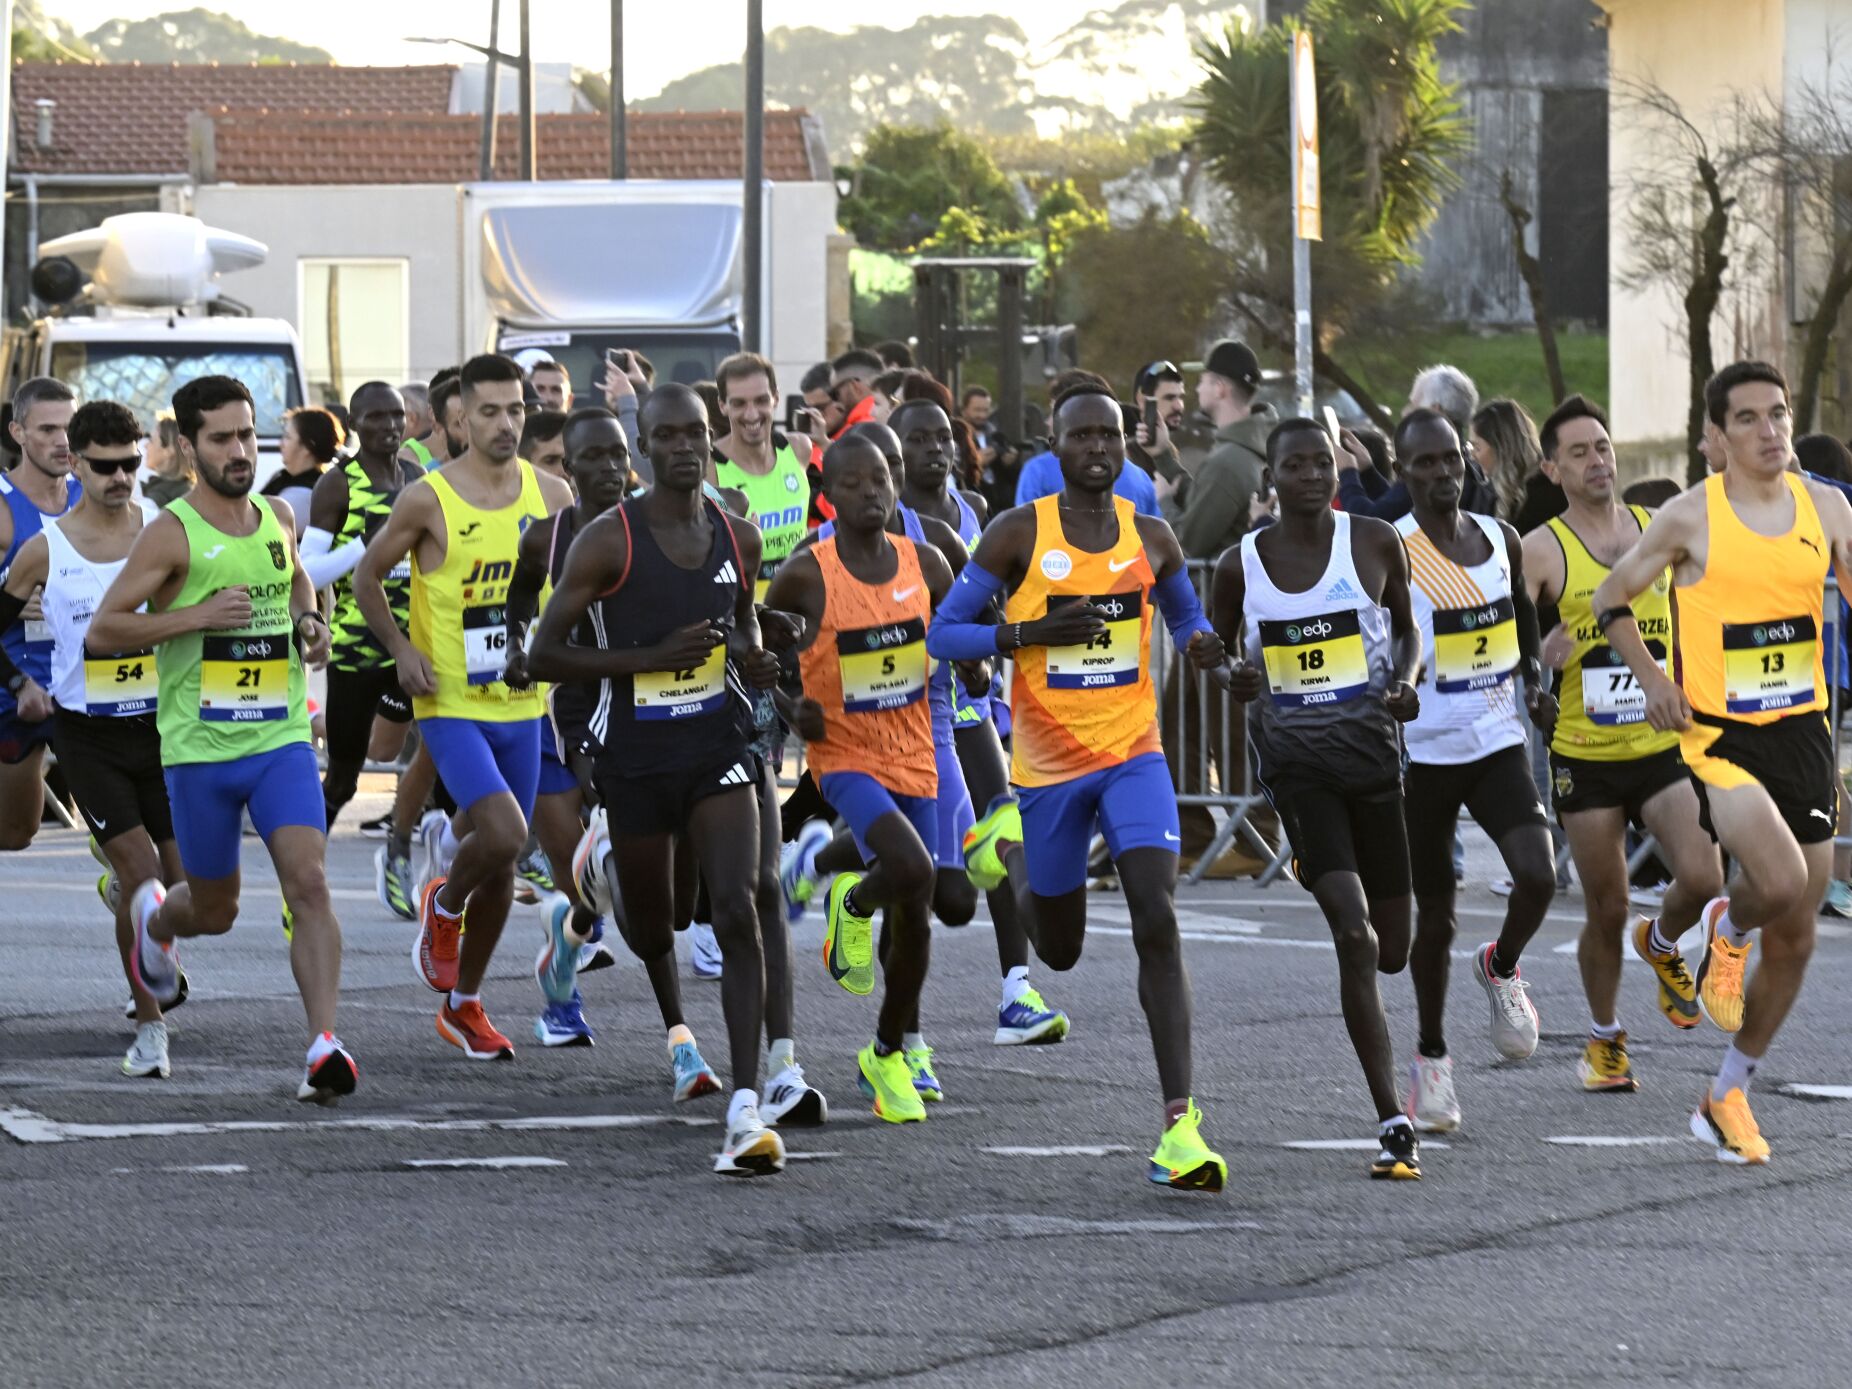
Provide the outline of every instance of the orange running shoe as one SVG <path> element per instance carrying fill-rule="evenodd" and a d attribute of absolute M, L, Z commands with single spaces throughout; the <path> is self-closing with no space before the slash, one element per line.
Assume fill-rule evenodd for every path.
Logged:
<path fill-rule="evenodd" d="M 1766 1165 L 1770 1157 L 1770 1146 L 1762 1137 L 1741 1088 L 1731 1088 L 1722 1100 L 1714 1100 L 1708 1087 L 1691 1117 L 1690 1126 L 1695 1138 L 1715 1144 L 1717 1160 L 1726 1164 L 1747 1165 Z"/>
<path fill-rule="evenodd" d="M 1728 898 L 1713 898 L 1706 906 L 1700 919 L 1705 935 L 1705 951 L 1696 971 L 1698 995 L 1705 1013 L 1724 1032 L 1735 1033 L 1741 1029 L 1744 1012 L 1745 965 L 1754 942 L 1752 938 L 1740 947 L 1732 946 L 1720 933 L 1718 923 L 1728 906 Z"/>
<path fill-rule="evenodd" d="M 437 1032 L 473 1060 L 513 1059 L 514 1050 L 508 1038 L 497 1030 L 487 1018 L 480 1002 L 472 1000 L 454 1009 L 446 998 L 436 1019 Z"/>
<path fill-rule="evenodd" d="M 420 902 L 419 915 L 419 930 L 413 945 L 412 958 L 419 976 L 432 990 L 447 994 L 457 987 L 462 917 L 450 918 L 437 907 L 436 897 L 447 878 L 437 876 L 427 883 Z"/>

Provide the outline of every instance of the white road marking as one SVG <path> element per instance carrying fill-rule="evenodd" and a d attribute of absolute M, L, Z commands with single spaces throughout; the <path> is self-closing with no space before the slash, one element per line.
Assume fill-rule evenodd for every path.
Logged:
<path fill-rule="evenodd" d="M 987 1154 L 1008 1157 L 1083 1157 L 1098 1158 L 1110 1155 L 1131 1152 L 1131 1148 L 1121 1145 L 1065 1145 L 1061 1146 L 1000 1146 L 986 1147 L 979 1150 Z"/>
<path fill-rule="evenodd" d="M 540 1168 L 563 1168 L 569 1165 L 566 1161 L 540 1156 L 511 1155 L 495 1157 L 469 1157 L 403 1160 L 402 1166 L 415 1169 L 487 1169 L 494 1170 Z"/>
<path fill-rule="evenodd" d="M 234 1133 L 297 1133 L 335 1130 L 391 1132 L 465 1132 L 604 1129 L 664 1126 L 713 1126 L 716 1119 L 661 1115 L 593 1115 L 537 1117 L 517 1119 L 460 1119 L 438 1120 L 388 1116 L 302 1121 L 183 1121 L 160 1123 L 91 1124 L 53 1120 L 27 1108 L 0 1107 L 0 1130 L 22 1144 L 38 1144 L 97 1139 L 191 1136 Z"/>
<path fill-rule="evenodd" d="M 1180 940 L 1304 949 L 1328 952 L 1334 951 L 1335 947 L 1329 939 L 1321 940 L 1239 934 L 1183 929 L 1178 932 Z M 1133 933 L 1129 927 L 1089 925 L 1087 933 L 1130 938 Z M 1478 954 L 1477 950 L 1455 948 L 1449 952 L 1452 958 L 1471 961 Z"/>
<path fill-rule="evenodd" d="M 1779 1092 L 1805 1098 L 1843 1100 L 1852 1100 L 1852 1085 L 1816 1084 L 1803 1084 L 1796 1083 L 1779 1086 Z"/>
<path fill-rule="evenodd" d="M 893 1222 L 897 1228 L 943 1241 L 970 1242 L 998 1239 L 1086 1235 L 1187 1234 L 1232 1230 L 1261 1230 L 1259 1223 L 1242 1220 L 1186 1220 L 1182 1219 L 1084 1220 L 1067 1217 L 1004 1212 L 964 1216 L 941 1220 L 904 1219 Z"/>
<path fill-rule="evenodd" d="M 111 1169 L 113 1174 L 138 1175 L 150 1172 L 169 1173 L 188 1173 L 218 1175 L 245 1174 L 250 1170 L 246 1165 L 233 1163 L 223 1164 L 173 1165 L 150 1168 L 138 1168 L 122 1167 Z"/>
<path fill-rule="evenodd" d="M 1654 1146 L 1682 1143 L 1685 1139 L 1669 1136 L 1565 1136 L 1546 1136 L 1542 1141 L 1552 1145 L 1600 1148 L 1617 1147 Z"/>
<path fill-rule="evenodd" d="M 839 1151 L 819 1151 L 793 1152 L 787 1151 L 786 1159 L 790 1161 L 826 1160 L 840 1158 L 845 1155 Z"/>
<path fill-rule="evenodd" d="M 1297 1140 L 1285 1142 L 1279 1146 L 1289 1149 L 1307 1151 L 1375 1151 L 1380 1149 L 1380 1139 L 1340 1139 Z M 1446 1141 L 1418 1134 L 1420 1145 L 1423 1149 L 1450 1150 L 1450 1144 Z"/>

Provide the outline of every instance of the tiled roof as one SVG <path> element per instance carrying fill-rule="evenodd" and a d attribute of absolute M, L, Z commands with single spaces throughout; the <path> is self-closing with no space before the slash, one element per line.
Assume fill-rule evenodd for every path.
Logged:
<path fill-rule="evenodd" d="M 474 115 L 366 114 L 344 110 L 217 109 L 205 115 L 194 172 L 198 181 L 259 185 L 341 183 L 415 184 L 469 182 L 478 176 L 481 121 Z M 629 174 L 638 178 L 739 178 L 742 174 L 742 115 L 737 112 L 634 112 L 628 119 Z M 543 115 L 538 118 L 537 173 L 543 179 L 603 179 L 609 175 L 609 124 L 606 115 Z M 803 111 L 767 111 L 765 119 L 765 167 L 767 178 L 778 181 L 828 180 L 830 172 L 817 123 Z M 497 175 L 504 180 L 517 176 L 517 119 L 505 115 L 497 131 Z"/>
<path fill-rule="evenodd" d="M 455 68 L 448 65 L 401 67 L 352 67 L 332 65 L 104 64 L 21 62 L 14 66 L 12 82 L 14 172 L 31 173 L 185 174 L 189 168 L 188 115 L 224 107 L 269 107 L 381 113 L 448 113 Z M 36 100 L 55 100 L 52 149 L 42 150 L 36 146 Z"/>

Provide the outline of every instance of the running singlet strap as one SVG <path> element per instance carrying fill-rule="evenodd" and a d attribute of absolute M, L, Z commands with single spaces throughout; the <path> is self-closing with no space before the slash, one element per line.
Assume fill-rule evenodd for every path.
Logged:
<path fill-rule="evenodd" d="M 937 765 L 927 693 L 929 659 L 924 641 L 932 607 L 914 543 L 905 537 L 890 537 L 899 559 L 892 580 L 868 585 L 850 574 L 837 552 L 837 540 L 830 536 L 811 548 L 825 582 L 824 612 L 813 642 L 799 654 L 804 693 L 823 707 L 826 737 L 806 748 L 809 766 L 819 777 L 832 772 L 863 772 L 894 794 L 931 798 L 937 795 Z"/>
<path fill-rule="evenodd" d="M 366 622 L 353 595 L 351 572 L 337 580 L 331 629 L 331 666 L 344 671 L 357 671 L 391 666 L 391 659 Z M 331 547 L 337 549 L 356 539 L 370 539 L 384 523 L 400 493 L 399 489 L 388 490 L 377 487 L 357 459 L 349 459 L 343 468 L 348 490 L 348 507 Z M 395 621 L 404 629 L 409 623 L 410 557 L 398 562 L 382 583 Z M 400 467 L 395 457 L 393 464 L 395 471 Z"/>
<path fill-rule="evenodd" d="M 791 555 L 807 533 L 810 496 L 809 477 L 805 461 L 800 460 L 784 435 L 773 433 L 773 466 L 767 474 L 750 474 L 732 460 L 715 455 L 716 478 L 719 488 L 734 488 L 745 494 L 749 517 L 762 533 L 762 557 L 754 597 L 762 602 L 770 580 L 780 565 Z"/>
<path fill-rule="evenodd" d="M 447 531 L 447 550 L 440 566 L 426 574 L 413 557 L 409 606 L 410 641 L 430 658 L 437 684 L 436 695 L 413 697 L 416 718 L 453 717 L 485 722 L 519 722 L 539 717 L 544 711 L 544 692 L 539 688 L 511 692 L 499 677 L 505 665 L 505 604 L 525 527 L 547 515 L 546 504 L 532 466 L 517 459 L 522 484 L 515 502 L 497 509 L 481 509 L 464 500 L 442 470 L 425 478 L 438 499 Z"/>
<path fill-rule="evenodd" d="M 1759 725 L 1799 713 L 1825 709 L 1827 702 L 1821 648 L 1824 584 L 1830 558 L 1819 516 L 1803 478 L 1784 473 L 1795 505 L 1792 525 L 1778 537 L 1759 534 L 1744 524 L 1729 501 L 1722 474 L 1713 474 L 1705 484 L 1708 526 L 1706 567 L 1697 582 L 1677 589 L 1683 688 L 1695 711 L 1713 718 Z"/>
<path fill-rule="evenodd" d="M 627 778 L 701 767 L 731 744 L 742 747 L 751 739 L 751 702 L 723 639 L 697 664 L 686 669 L 613 676 L 599 682 L 588 725 L 617 773 Z M 640 499 L 624 502 L 617 513 L 628 534 L 629 562 L 619 586 L 593 602 L 580 629 L 580 640 L 606 651 L 654 646 L 678 629 L 706 619 L 732 632 L 738 599 L 746 583 L 733 530 L 724 512 L 710 501 L 704 503 L 712 527 L 709 548 L 700 565 L 689 570 L 672 561 L 655 538 Z"/>
<path fill-rule="evenodd" d="M 432 464 L 433 456 L 429 449 L 420 440 L 414 439 L 408 441 L 405 446 L 420 467 L 428 470 Z"/>
<path fill-rule="evenodd" d="M 1136 527 L 1136 510 L 1126 498 L 1113 498 L 1119 533 L 1111 548 L 1098 554 L 1079 549 L 1064 535 L 1057 493 L 1033 502 L 1036 532 L 1026 576 L 1005 605 L 1005 622 L 1030 622 L 1065 604 L 1085 600 L 1108 612 L 1106 631 L 1085 645 L 1059 648 L 1026 647 L 1015 653 L 1016 670 L 1010 696 L 1013 731 L 1011 782 L 1021 786 L 1043 786 L 1071 780 L 1162 749 L 1150 669 L 1151 591 L 1157 580 Z"/>
<path fill-rule="evenodd" d="M 0 643 L 15 666 L 43 688 L 51 679 L 52 634 L 45 620 L 28 621 L 23 618 L 0 634 Z M 21 490 L 0 478 L 0 500 L 4 501 L 12 522 L 12 539 L 0 564 L 0 579 L 25 542 L 38 533 L 48 518 L 64 513 L 44 513 Z M 68 511 L 82 495 L 81 484 L 72 476 L 66 479 L 66 499 L 64 511 Z M 15 701 L 0 687 L 0 711 L 12 710 Z"/>
<path fill-rule="evenodd" d="M 1633 761 L 1678 746 L 1678 732 L 1654 730 L 1645 720 L 1645 694 L 1623 660 L 1606 641 L 1594 618 L 1591 598 L 1610 570 L 1597 560 L 1562 516 L 1547 521 L 1564 557 L 1564 580 L 1558 607 L 1561 623 L 1574 644 L 1558 678 L 1559 713 L 1550 747 L 1560 755 L 1593 762 Z M 1670 673 L 1671 621 L 1671 574 L 1667 569 L 1631 604 L 1642 636 L 1655 659 Z M 1645 507 L 1629 508 L 1642 532 L 1651 518 Z"/>
<path fill-rule="evenodd" d="M 53 636 L 50 694 L 59 707 L 71 712 L 103 717 L 151 716 L 155 710 L 158 690 L 155 654 L 150 648 L 124 653 L 90 653 L 84 648 L 87 631 L 100 600 L 127 561 L 92 562 L 77 551 L 56 519 L 47 519 L 42 530 L 49 550 L 47 575 L 41 606 Z"/>
<path fill-rule="evenodd" d="M 167 508 L 185 529 L 189 553 L 187 575 L 168 609 L 195 606 L 225 587 L 243 585 L 249 593 L 252 620 L 241 629 L 186 632 L 157 647 L 158 689 L 157 722 L 164 766 L 234 761 L 310 739 L 304 670 L 293 637 L 289 603 L 295 570 L 288 538 L 270 502 L 253 500 L 259 523 L 250 535 L 233 536 L 210 525 L 184 497 Z"/>

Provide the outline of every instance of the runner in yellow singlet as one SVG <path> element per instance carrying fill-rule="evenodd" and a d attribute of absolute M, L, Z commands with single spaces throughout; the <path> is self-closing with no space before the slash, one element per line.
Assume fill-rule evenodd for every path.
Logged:
<path fill-rule="evenodd" d="M 1852 507 L 1841 494 L 1792 470 L 1792 420 L 1785 377 L 1766 362 L 1745 361 L 1723 368 L 1706 385 L 1706 411 L 1722 442 L 1725 468 L 1668 503 L 1600 585 L 1592 600 L 1595 622 L 1644 688 L 1647 721 L 1654 729 L 1676 729 L 1699 795 L 1702 823 L 1741 866 L 1727 897 L 1715 898 L 1702 911 L 1706 950 L 1696 975 L 1704 1012 L 1735 1039 L 1689 1122 L 1695 1135 L 1715 1143 L 1720 1162 L 1762 1164 L 1770 1157 L 1745 1097 L 1751 1077 L 1798 994 L 1814 942 L 1815 916 L 1828 883 L 1838 797 L 1820 649 L 1824 583 L 1830 561 L 1842 590 L 1852 590 Z M 1670 566 L 1677 592 L 1681 686 L 1674 684 L 1643 640 L 1631 603 Z M 1759 930 L 1763 959 L 1744 989 L 1745 964 Z"/>
<path fill-rule="evenodd" d="M 1656 972 L 1658 1008 L 1675 1028 L 1690 1029 L 1699 1023 L 1696 987 L 1675 942 L 1695 923 L 1704 903 L 1721 891 L 1722 872 L 1715 846 L 1699 827 L 1697 798 L 1678 752 L 1678 735 L 1647 723 L 1644 690 L 1596 626 L 1590 600 L 1613 562 L 1636 542 L 1651 517 L 1644 508 L 1623 506 L 1617 494 L 1615 459 L 1603 413 L 1591 401 L 1573 394 L 1545 421 L 1541 432 L 1545 472 L 1565 491 L 1567 511 L 1524 536 L 1524 575 L 1539 608 L 1555 607 L 1571 650 L 1559 674 L 1558 707 L 1551 744 L 1554 802 L 1582 884 L 1586 917 L 1577 955 L 1592 1022 L 1578 1070 L 1586 1090 L 1633 1092 L 1637 1087 L 1617 1011 L 1624 935 Z M 1674 877 L 1657 918 L 1636 917 L 1628 933 L 1629 889 L 1625 832 L 1630 819 L 1650 831 Z M 1664 570 L 1633 605 L 1640 634 L 1661 667 L 1669 670 L 1672 651 L 1671 578 Z"/>

